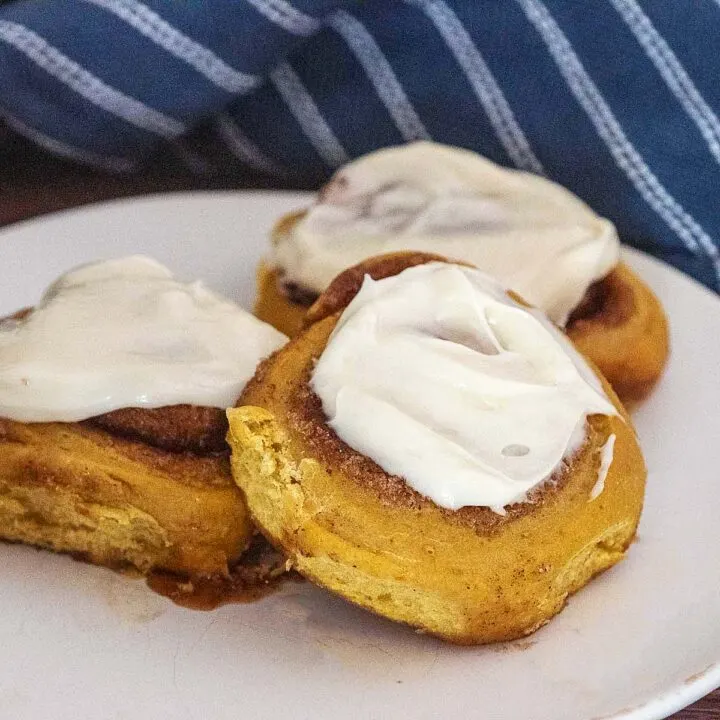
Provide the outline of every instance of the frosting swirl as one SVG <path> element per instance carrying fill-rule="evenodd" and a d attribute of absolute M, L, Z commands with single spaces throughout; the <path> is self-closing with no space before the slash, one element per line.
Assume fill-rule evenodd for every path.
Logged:
<path fill-rule="evenodd" d="M 492 279 L 473 268 L 430 262 L 376 282 L 366 275 L 363 286 L 341 316 L 312 374 L 311 386 L 320 399 L 329 424 L 343 441 L 442 507 L 486 506 L 502 514 L 504 506 L 525 500 L 530 491 L 551 476 L 563 460 L 585 441 L 585 419 L 592 414 L 617 414 L 593 373 L 562 333 L 540 313 L 516 302 Z"/>
<path fill-rule="evenodd" d="M 24 422 L 78 421 L 128 406 L 151 408 L 181 404 L 224 408 L 232 406 L 262 359 L 286 342 L 285 336 L 232 303 L 211 292 L 200 283 L 185 284 L 174 279 L 169 269 L 148 258 L 136 256 L 82 266 L 64 275 L 50 286 L 35 309 L 22 319 L 0 321 L 0 416 Z"/>
<path fill-rule="evenodd" d="M 619 242 L 614 226 L 561 186 L 540 176 L 501 167 L 470 151 L 428 142 L 381 150 L 352 162 L 340 170 L 320 194 L 317 201 L 290 231 L 277 238 L 270 262 L 292 284 L 320 294 L 338 273 L 370 256 L 404 250 L 431 252 L 471 263 L 495 277 L 547 313 L 557 323 L 563 325 L 593 282 L 605 276 L 619 261 Z"/>

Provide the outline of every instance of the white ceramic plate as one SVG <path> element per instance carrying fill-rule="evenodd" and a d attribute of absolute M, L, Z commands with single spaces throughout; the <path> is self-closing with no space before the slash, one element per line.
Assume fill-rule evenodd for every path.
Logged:
<path fill-rule="evenodd" d="M 200 719 L 275 718 L 491 718 L 495 720 L 647 720 L 664 717 L 720 686 L 720 555 L 718 548 L 720 493 L 720 301 L 697 284 L 656 261 L 632 252 L 627 258 L 662 298 L 672 323 L 673 356 L 659 389 L 635 414 L 649 469 L 647 499 L 638 539 L 627 560 L 574 597 L 561 615 L 526 641 L 475 649 L 453 647 L 377 618 L 306 584 L 289 584 L 280 592 L 254 604 L 228 606 L 206 613 L 181 609 L 148 590 L 142 582 L 31 548 L 0 545 L 0 715 L 4 718 Z M 152 255 L 187 279 L 199 278 L 249 307 L 253 298 L 255 265 L 266 248 L 268 229 L 278 215 L 305 202 L 304 196 L 278 193 L 205 193 L 169 195 L 100 205 L 21 224 L 0 233 L 0 314 L 34 303 L 45 286 L 66 268 L 90 260 L 140 252 Z"/>

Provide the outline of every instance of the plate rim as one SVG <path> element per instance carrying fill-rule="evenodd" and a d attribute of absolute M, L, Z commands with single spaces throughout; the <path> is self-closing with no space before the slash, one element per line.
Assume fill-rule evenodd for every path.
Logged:
<path fill-rule="evenodd" d="M 198 199 L 221 199 L 236 195 L 249 196 L 256 199 L 282 196 L 300 201 L 313 198 L 317 192 L 305 190 L 281 189 L 228 188 L 208 189 L 198 188 L 185 190 L 158 191 L 93 201 L 16 220 L 4 225 L 0 226 L 0 240 L 4 240 L 6 235 L 21 230 L 31 224 L 64 219 L 77 215 L 96 212 L 127 204 L 148 204 L 161 203 L 183 198 Z M 712 300 L 717 302 L 720 311 L 720 295 L 686 273 L 652 254 L 621 241 L 621 251 L 623 255 L 628 254 L 650 262 L 673 274 L 677 280 L 688 283 Z"/>

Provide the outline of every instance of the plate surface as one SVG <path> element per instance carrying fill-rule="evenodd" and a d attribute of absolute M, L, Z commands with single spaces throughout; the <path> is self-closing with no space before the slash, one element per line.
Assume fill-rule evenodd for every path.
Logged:
<path fill-rule="evenodd" d="M 720 510 L 720 300 L 672 269 L 635 252 L 626 257 L 664 301 L 672 326 L 673 356 L 660 388 L 634 414 L 649 468 L 647 499 L 638 539 L 627 560 L 574 597 L 561 615 L 526 641 L 482 648 L 456 648 L 379 619 L 306 584 L 293 584 L 255 604 L 226 606 L 210 613 L 185 610 L 150 592 L 142 582 L 31 548 L 0 545 L 0 715 L 9 718 L 231 719 L 244 718 L 491 718 L 495 720 L 647 720 L 664 717 L 720 686 L 720 558 L 717 547 Z M 255 264 L 266 249 L 269 226 L 281 213 L 303 205 L 307 197 L 298 194 L 233 192 L 166 195 L 99 205 L 20 224 L 0 233 L 3 280 L 0 289 L 1 314 L 35 303 L 42 289 L 61 272 L 78 263 L 132 253 L 149 253 L 187 279 L 201 278 L 247 307 L 253 302 Z"/>

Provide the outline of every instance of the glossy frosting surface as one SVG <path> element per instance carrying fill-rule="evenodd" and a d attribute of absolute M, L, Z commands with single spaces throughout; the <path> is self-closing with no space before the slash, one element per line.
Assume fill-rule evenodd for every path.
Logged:
<path fill-rule="evenodd" d="M 285 336 L 199 283 L 179 283 L 167 268 L 148 258 L 135 256 L 81 266 L 65 274 L 50 286 L 34 310 L 23 319 L 0 322 L 0 416 L 24 422 L 79 421 L 121 408 L 140 407 L 152 408 L 180 404 L 225 408 L 233 405 L 260 360 L 285 343 Z"/>
<path fill-rule="evenodd" d="M 435 143 L 421 142 L 382 150 L 359 159 L 342 168 L 320 194 L 316 203 L 289 231 L 278 238 L 270 261 L 289 283 L 320 294 L 338 273 L 370 256 L 404 250 L 431 252 L 475 265 L 545 311 L 556 322 L 563 325 L 590 285 L 608 274 L 619 260 L 619 242 L 614 226 L 558 184 L 532 174 L 503 168 L 472 152 Z"/>
<path fill-rule="evenodd" d="M 506 505 L 525 500 L 529 492 L 550 477 L 560 464 L 584 442 L 587 416 L 594 414 L 617 414 L 591 370 L 565 337 L 538 311 L 530 310 L 513 299 L 494 280 L 474 269 L 442 263 L 428 263 L 375 282 L 367 275 L 360 291 L 344 311 L 313 372 L 311 382 L 331 426 L 343 441 L 442 507 L 487 506 L 500 513 Z"/>

